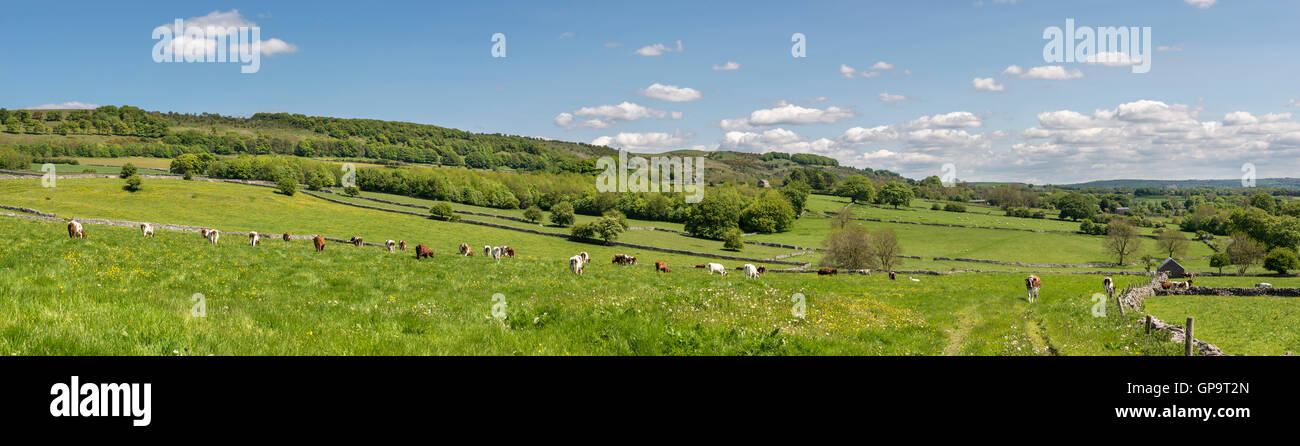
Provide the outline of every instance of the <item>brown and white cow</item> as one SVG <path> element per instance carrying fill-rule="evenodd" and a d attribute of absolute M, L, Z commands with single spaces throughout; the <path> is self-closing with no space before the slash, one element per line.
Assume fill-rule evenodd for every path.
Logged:
<path fill-rule="evenodd" d="M 324 251 L 325 247 L 325 240 L 323 236 L 319 235 L 316 235 L 312 238 L 315 249 L 316 252 L 320 252 Z"/>
<path fill-rule="evenodd" d="M 282 237 L 285 242 L 287 242 L 291 241 L 291 237 L 290 233 L 286 233 L 288 232 L 285 233 L 284 232 Z"/>
<path fill-rule="evenodd" d="M 515 250 L 512 248 L 508 246 L 503 246 L 503 255 L 504 257 L 513 258 L 515 257 Z"/>
<path fill-rule="evenodd" d="M 364 243 L 362 238 L 360 237 L 351 237 L 350 241 L 354 246 L 359 247 L 363 246 Z"/>
<path fill-rule="evenodd" d="M 459 246 L 459 254 L 463 256 L 471 256 L 473 252 L 470 247 L 467 243 L 461 243 Z"/>
<path fill-rule="evenodd" d="M 817 274 L 820 275 L 835 275 L 838 273 L 837 269 L 833 268 L 823 268 L 818 270 Z"/>
<path fill-rule="evenodd" d="M 581 276 L 585 269 L 585 265 L 587 262 L 581 254 L 572 257 L 568 259 L 570 271 L 573 273 Z"/>
<path fill-rule="evenodd" d="M 1028 300 L 1031 304 L 1038 297 L 1041 286 L 1041 280 L 1035 275 L 1030 275 L 1025 280 L 1025 284 L 1027 292 Z"/>
<path fill-rule="evenodd" d="M 155 232 L 154 227 L 151 223 L 142 223 L 140 226 L 142 233 L 142 237 L 151 237 L 155 236 Z"/>
<path fill-rule="evenodd" d="M 217 244 L 219 240 L 220 235 L 219 231 L 214 229 L 210 229 L 207 234 L 207 238 L 211 244 Z"/>
<path fill-rule="evenodd" d="M 416 259 L 422 259 L 427 257 L 432 259 L 433 255 L 432 250 L 427 246 L 423 244 L 418 244 L 415 249 L 416 253 Z"/>
<path fill-rule="evenodd" d="M 391 252 L 389 253 L 395 252 L 396 244 L 397 243 L 393 240 L 390 239 L 385 241 L 385 246 L 388 252 Z"/>
<path fill-rule="evenodd" d="M 254 231 L 249 233 L 250 242 L 250 246 L 258 246 L 260 243 L 261 237 L 259 233 Z"/>
<path fill-rule="evenodd" d="M 82 224 L 74 220 L 68 222 L 67 228 L 68 232 L 70 238 L 80 238 L 85 239 L 86 235 Z"/>
<path fill-rule="evenodd" d="M 1114 290 L 1114 285 L 1113 281 L 1111 277 L 1105 277 L 1103 280 L 1103 287 L 1108 297 L 1113 298 L 1115 289 Z"/>
<path fill-rule="evenodd" d="M 588 263 L 591 261 L 589 256 L 588 253 L 584 252 L 580 252 L 579 255 L 583 260 L 584 263 Z"/>
<path fill-rule="evenodd" d="M 611 263 L 614 264 L 627 265 L 630 261 L 629 256 L 622 254 L 616 254 L 613 258 Z"/>
<path fill-rule="evenodd" d="M 407 245 L 405 241 L 404 240 L 400 240 L 398 243 L 399 249 L 404 251 L 407 247 Z"/>
<path fill-rule="evenodd" d="M 656 271 L 658 272 L 667 273 L 671 271 L 665 261 L 656 261 L 655 263 Z"/>

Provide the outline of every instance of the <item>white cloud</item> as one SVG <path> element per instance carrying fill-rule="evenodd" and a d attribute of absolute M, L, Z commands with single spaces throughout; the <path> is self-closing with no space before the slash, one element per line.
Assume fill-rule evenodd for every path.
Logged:
<path fill-rule="evenodd" d="M 908 96 L 896 94 L 891 94 L 882 92 L 877 95 L 877 98 L 879 101 L 888 103 L 895 102 L 911 100 Z"/>
<path fill-rule="evenodd" d="M 100 106 L 97 104 L 74 101 L 68 101 L 70 102 L 44 104 L 26 107 L 23 109 L 32 110 L 53 110 L 76 109 L 94 109 Z"/>
<path fill-rule="evenodd" d="M 1001 73 L 1004 75 L 1019 75 L 1023 74 L 1023 68 L 1017 65 L 1010 65 Z"/>
<path fill-rule="evenodd" d="M 233 9 L 226 12 L 215 11 L 203 16 L 183 19 L 184 29 L 175 29 L 173 22 L 159 26 L 172 31 L 174 35 L 170 47 L 171 52 L 176 55 L 193 54 L 200 54 L 210 58 L 216 56 L 218 48 L 218 40 L 229 35 L 228 31 L 242 27 L 257 27 L 258 25 L 244 17 L 238 10 Z M 298 47 L 278 38 L 260 39 L 260 54 L 268 56 L 296 52 Z M 186 35 L 187 31 L 192 32 L 197 29 L 203 31 L 202 39 Z"/>
<path fill-rule="evenodd" d="M 1000 92 L 1005 90 L 1004 86 L 996 83 L 994 77 L 982 78 L 975 77 L 972 81 L 972 87 L 978 91 L 987 91 Z"/>
<path fill-rule="evenodd" d="M 738 63 L 733 61 L 729 61 L 724 64 L 720 65 L 713 65 L 712 69 L 719 71 L 726 71 L 737 70 L 741 68 L 741 65 Z"/>
<path fill-rule="evenodd" d="M 760 133 L 735 131 L 727 132 L 719 143 L 719 148 L 723 149 L 759 153 L 774 151 L 778 151 L 790 153 L 806 153 L 829 154 L 837 146 L 834 141 L 824 138 L 810 141 L 792 131 L 781 128 L 775 128 Z"/>
<path fill-rule="evenodd" d="M 620 121 L 627 121 L 643 119 L 662 119 L 667 116 L 667 112 L 646 107 L 625 101 L 617 105 L 603 105 L 592 107 L 584 107 L 571 112 L 561 113 L 553 120 L 557 126 L 571 129 L 580 127 L 593 128 L 607 128 Z"/>
<path fill-rule="evenodd" d="M 888 63 L 884 61 L 878 61 L 869 68 L 875 70 L 889 70 L 894 68 L 894 65 Z"/>
<path fill-rule="evenodd" d="M 1087 56 L 1083 62 L 1087 64 L 1110 66 L 1117 67 L 1139 65 L 1143 60 L 1139 57 L 1131 57 L 1128 53 L 1111 51 L 1101 52 Z"/>
<path fill-rule="evenodd" d="M 852 145 L 873 142 L 891 141 L 898 137 L 898 133 L 893 127 L 883 125 L 870 128 L 858 127 L 854 127 L 847 130 L 839 136 L 838 140 L 846 144 Z"/>
<path fill-rule="evenodd" d="M 635 51 L 638 54 L 644 56 L 658 56 L 668 52 L 677 52 L 679 53 L 683 51 L 682 40 L 677 40 L 675 48 L 667 46 L 661 43 L 654 44 L 645 46 Z"/>
<path fill-rule="evenodd" d="M 977 128 L 983 125 L 982 119 L 976 115 L 972 113 L 964 111 L 953 112 L 928 116 L 923 116 L 907 123 L 907 127 L 913 129 L 954 128 Z"/>
<path fill-rule="evenodd" d="M 1207 9 L 1216 4 L 1218 0 L 1185 0 L 1186 3 L 1194 6 L 1201 9 Z"/>
<path fill-rule="evenodd" d="M 1040 66 L 1031 68 L 1019 76 L 1023 79 L 1067 80 L 1070 79 L 1075 79 L 1084 77 L 1083 73 L 1079 70 L 1067 70 L 1061 66 Z"/>
<path fill-rule="evenodd" d="M 636 133 L 619 133 L 613 136 L 603 136 L 593 139 L 591 144 L 623 149 L 631 151 L 646 152 L 658 152 L 683 147 L 691 135 L 678 131 L 671 134 L 662 132 Z"/>
<path fill-rule="evenodd" d="M 672 102 L 687 102 L 700 99 L 702 95 L 699 91 L 692 88 L 680 87 L 673 85 L 664 85 L 655 83 L 644 89 L 638 90 L 638 93 L 649 98 Z"/>
<path fill-rule="evenodd" d="M 575 36 L 575 32 L 567 31 L 562 33 L 556 38 L 561 39 L 567 39 L 572 38 Z"/>
<path fill-rule="evenodd" d="M 679 120 L 683 118 L 683 112 L 679 111 L 671 111 L 670 114 L 671 119 L 675 120 Z"/>
<path fill-rule="evenodd" d="M 853 78 L 856 72 L 856 69 L 843 63 L 839 69 L 840 74 L 847 79 Z"/>
<path fill-rule="evenodd" d="M 881 74 L 880 73 L 875 71 L 870 71 L 872 72 L 862 72 L 860 77 L 865 78 L 873 78 L 877 77 Z"/>
<path fill-rule="evenodd" d="M 723 119 L 719 125 L 725 130 L 745 130 L 776 125 L 794 125 L 820 123 L 833 123 L 841 119 L 849 118 L 857 116 L 852 110 L 833 106 L 829 106 L 824 109 L 802 107 L 782 101 L 772 108 L 753 111 L 748 118 Z"/>

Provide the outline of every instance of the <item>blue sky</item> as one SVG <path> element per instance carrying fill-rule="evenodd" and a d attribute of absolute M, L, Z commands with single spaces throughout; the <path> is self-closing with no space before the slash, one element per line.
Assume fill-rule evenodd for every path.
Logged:
<path fill-rule="evenodd" d="M 986 0 L 881 2 L 447 2 L 135 2 L 126 5 L 77 1 L 8 4 L 0 24 L 0 105 L 11 109 L 63 103 L 134 105 L 153 110 L 244 115 L 268 111 L 409 121 L 466 129 L 600 143 L 646 153 L 683 148 L 819 153 L 855 166 L 892 169 L 914 177 L 940 173 L 942 164 L 953 163 L 960 179 L 1061 182 L 1111 178 L 1236 178 L 1247 161 L 1257 165 L 1260 177 L 1295 176 L 1300 150 L 1298 50 L 1300 2 L 1209 0 L 1098 1 Z M 154 63 L 152 30 L 176 19 L 259 25 L 263 41 L 280 40 L 255 74 L 244 74 L 232 63 Z M 1069 17 L 1080 26 L 1151 27 L 1150 72 L 1136 75 L 1128 66 L 1043 61 L 1044 28 L 1064 26 Z M 791 57 L 792 33 L 805 34 L 807 58 Z M 506 58 L 491 58 L 493 33 L 506 35 Z"/>

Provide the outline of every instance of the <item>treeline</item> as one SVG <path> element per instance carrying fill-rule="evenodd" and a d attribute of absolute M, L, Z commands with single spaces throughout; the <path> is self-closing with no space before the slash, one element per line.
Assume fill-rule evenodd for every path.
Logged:
<path fill-rule="evenodd" d="M 169 126 L 166 121 L 154 114 L 133 106 L 102 106 L 92 110 L 17 110 L 11 111 L 0 107 L 0 121 L 8 133 L 47 134 L 81 134 L 148 137 L 160 137 L 168 133 Z"/>
<path fill-rule="evenodd" d="M 811 154 L 790 154 L 782 152 L 767 152 L 760 156 L 761 161 L 770 161 L 778 159 L 789 160 L 802 165 L 809 166 L 839 166 L 838 160 L 829 157 Z"/>

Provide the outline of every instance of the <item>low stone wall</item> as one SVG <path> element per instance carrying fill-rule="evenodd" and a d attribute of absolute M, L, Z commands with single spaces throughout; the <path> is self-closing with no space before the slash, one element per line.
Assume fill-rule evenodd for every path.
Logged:
<path fill-rule="evenodd" d="M 1025 267 L 1052 268 L 1088 268 L 1111 267 L 1117 266 L 1117 264 L 1105 263 L 1073 264 L 1030 263 L 1014 262 L 980 259 L 941 257 L 934 257 L 933 260 L 938 261 L 952 261 L 995 264 Z M 1207 257 L 1182 257 L 1175 260 L 1203 260 Z M 1125 263 L 1129 266 L 1142 264 L 1142 261 Z"/>
<path fill-rule="evenodd" d="M 1144 300 L 1161 292 L 1160 282 L 1167 281 L 1167 276 L 1163 273 L 1158 273 L 1151 281 L 1142 286 L 1126 288 L 1119 298 L 1120 305 L 1131 310 L 1140 311 Z M 1149 314 L 1145 314 L 1138 322 L 1137 329 L 1144 330 L 1149 319 L 1153 330 L 1170 332 L 1172 342 L 1185 342 L 1186 338 L 1185 327 L 1167 323 Z M 1226 356 L 1217 346 L 1193 338 L 1192 343 L 1202 356 Z"/>
<path fill-rule="evenodd" d="M 1168 296 L 1169 295 L 1210 296 L 1228 296 L 1251 297 L 1267 296 L 1282 297 L 1300 297 L 1300 288 L 1261 288 L 1229 287 L 1202 287 L 1194 286 L 1187 289 L 1172 290 L 1154 289 L 1154 295 Z"/>

